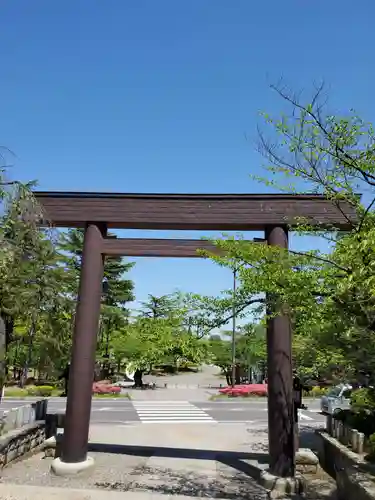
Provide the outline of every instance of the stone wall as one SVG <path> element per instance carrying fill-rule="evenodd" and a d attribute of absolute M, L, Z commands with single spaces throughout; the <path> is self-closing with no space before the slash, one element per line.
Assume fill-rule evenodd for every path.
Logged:
<path fill-rule="evenodd" d="M 327 416 L 326 431 L 330 436 L 335 438 L 343 444 L 350 447 L 351 450 L 356 453 L 361 455 L 367 451 L 367 447 L 368 443 L 366 442 L 365 435 L 357 430 L 350 427 L 340 420 L 336 420 L 332 415 Z"/>
<path fill-rule="evenodd" d="M 363 454 L 356 453 L 327 432 L 319 432 L 322 442 L 322 447 L 320 455 L 320 462 L 327 472 L 336 479 L 337 487 L 337 496 L 338 500 L 375 500 L 375 466 L 365 461 Z"/>
<path fill-rule="evenodd" d="M 44 399 L 39 401 L 6 411 L 4 413 L 0 420 L 0 469 L 6 466 L 11 462 L 39 449 L 43 444 L 50 433 L 48 423 L 47 408 L 48 400 Z"/>
<path fill-rule="evenodd" d="M 0 437 L 0 469 L 6 466 L 11 462 L 39 449 L 43 444 L 46 438 L 46 430 L 45 421 L 37 421 L 31 424 L 28 424 L 19 429 L 8 432 Z"/>
<path fill-rule="evenodd" d="M 22 428 L 23 426 L 32 424 L 38 421 L 46 420 L 48 401 L 48 399 L 41 399 L 41 400 L 12 409 L 8 411 L 4 411 L 3 415 L 0 420 L 0 436 L 11 431 Z"/>

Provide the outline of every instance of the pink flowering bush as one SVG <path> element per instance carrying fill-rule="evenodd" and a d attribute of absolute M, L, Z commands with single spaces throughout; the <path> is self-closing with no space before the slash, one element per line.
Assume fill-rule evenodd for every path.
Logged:
<path fill-rule="evenodd" d="M 265 397 L 267 394 L 267 384 L 247 384 L 245 385 L 237 385 L 234 387 L 227 387 L 219 390 L 220 393 L 228 396 L 235 397 L 247 397 L 252 396 Z"/>
<path fill-rule="evenodd" d="M 107 382 L 108 381 L 104 381 L 102 382 L 96 382 L 93 384 L 92 393 L 95 394 L 114 394 L 119 393 L 121 392 L 121 388 L 117 386 L 114 386 Z"/>

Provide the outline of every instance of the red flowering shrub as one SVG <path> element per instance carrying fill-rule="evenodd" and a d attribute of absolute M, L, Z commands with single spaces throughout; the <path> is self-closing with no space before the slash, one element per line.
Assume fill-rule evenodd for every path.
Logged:
<path fill-rule="evenodd" d="M 93 384 L 92 393 L 95 394 L 112 394 L 119 393 L 121 392 L 121 388 L 117 386 L 114 386 L 107 383 L 97 382 Z"/>
<path fill-rule="evenodd" d="M 267 396 L 267 384 L 248 384 L 246 385 L 237 385 L 234 387 L 227 387 L 219 390 L 220 393 L 233 397 L 238 397 L 261 396 Z"/>

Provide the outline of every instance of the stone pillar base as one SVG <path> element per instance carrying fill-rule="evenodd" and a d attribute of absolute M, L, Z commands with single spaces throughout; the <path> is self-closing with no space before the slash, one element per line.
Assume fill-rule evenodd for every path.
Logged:
<path fill-rule="evenodd" d="M 58 476 L 71 476 L 75 475 L 80 474 L 89 470 L 95 465 L 94 459 L 91 457 L 87 457 L 85 461 L 77 463 L 68 463 L 64 462 L 59 458 L 54 459 L 51 465 L 51 472 Z"/>
<path fill-rule="evenodd" d="M 283 478 L 275 476 L 268 472 L 263 472 L 260 477 L 260 483 L 264 488 L 268 490 L 269 498 L 274 499 L 279 499 L 290 498 L 290 496 L 297 495 L 297 496 L 302 494 L 304 490 L 304 482 L 302 476 L 291 477 L 287 478 Z"/>

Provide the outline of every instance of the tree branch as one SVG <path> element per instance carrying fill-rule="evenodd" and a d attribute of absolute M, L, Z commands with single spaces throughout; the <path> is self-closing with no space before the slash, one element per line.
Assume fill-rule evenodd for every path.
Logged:
<path fill-rule="evenodd" d="M 242 312 L 248 307 L 257 303 L 260 304 L 265 304 L 265 300 L 263 299 L 257 298 L 259 299 L 253 299 L 248 301 L 236 310 L 234 314 L 232 313 L 225 318 L 211 325 L 210 326 L 206 332 L 206 334 L 208 333 L 215 328 L 217 328 L 225 324 L 231 319 L 235 316 Z"/>
<path fill-rule="evenodd" d="M 288 252 L 292 254 L 297 255 L 308 257 L 331 265 L 345 272 L 346 273 L 351 274 L 352 270 L 339 265 L 331 260 L 330 259 L 315 255 L 303 252 L 288 250 Z"/>

